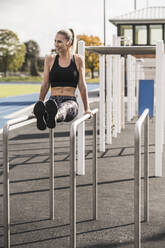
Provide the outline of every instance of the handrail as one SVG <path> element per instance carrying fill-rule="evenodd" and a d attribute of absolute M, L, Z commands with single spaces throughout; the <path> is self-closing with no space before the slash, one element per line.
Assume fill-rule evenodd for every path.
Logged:
<path fill-rule="evenodd" d="M 83 122 L 91 118 L 89 114 L 85 114 L 85 115 L 78 119 L 73 122 L 71 126 L 70 135 L 70 150 L 71 148 L 70 155 L 70 247 L 72 248 L 76 248 L 76 137 L 77 127 Z M 93 219 L 97 219 L 97 120 L 96 115 L 98 111 L 98 109 L 94 109 L 92 112 L 94 116 L 93 117 L 94 120 L 93 125 L 93 136 L 94 140 L 93 145 L 93 196 Z"/>
<path fill-rule="evenodd" d="M 8 148 L 8 141 L 9 131 L 17 128 L 21 126 L 24 126 L 36 121 L 35 116 L 32 114 L 28 116 L 23 116 L 19 118 L 7 121 L 4 125 L 3 128 L 3 167 L 4 171 L 3 180 L 3 205 L 4 213 L 3 217 L 4 225 L 4 244 L 5 248 L 10 248 L 10 208 L 9 177 L 9 169 Z M 50 194 L 49 199 L 50 205 L 49 203 L 50 211 L 50 218 L 54 220 L 54 133 L 53 128 L 49 130 L 50 151 L 50 167 L 49 171 L 50 177 Z"/>
<path fill-rule="evenodd" d="M 134 234 L 134 247 L 137 248 L 141 248 L 141 132 L 143 122 L 144 124 L 144 221 L 149 221 L 149 168 L 149 148 L 148 150 L 149 142 L 149 109 L 145 109 L 144 111 L 136 123 L 135 128 L 135 134 L 134 139 L 135 145 L 134 166 L 134 219 L 135 223 Z"/>

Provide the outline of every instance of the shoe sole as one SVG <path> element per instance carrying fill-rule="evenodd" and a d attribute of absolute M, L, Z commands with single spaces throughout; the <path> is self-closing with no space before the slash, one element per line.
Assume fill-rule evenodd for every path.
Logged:
<path fill-rule="evenodd" d="M 35 117 L 36 115 L 37 123 L 37 128 L 40 130 L 45 130 L 46 128 L 46 124 L 44 119 L 45 111 L 45 107 L 43 102 L 40 101 L 36 103 L 34 107 L 34 110 L 33 110 Z"/>
<path fill-rule="evenodd" d="M 57 107 L 56 103 L 52 100 L 48 100 L 45 105 L 45 106 L 47 113 L 47 117 L 46 124 L 47 122 L 47 127 L 53 129 L 51 128 L 55 128 L 56 124 L 55 117 L 57 113 Z"/>

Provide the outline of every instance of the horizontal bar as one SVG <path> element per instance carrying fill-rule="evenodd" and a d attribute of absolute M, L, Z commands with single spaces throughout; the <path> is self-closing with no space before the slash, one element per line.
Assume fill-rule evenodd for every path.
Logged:
<path fill-rule="evenodd" d="M 126 55 L 130 54 L 131 55 L 152 54 L 156 54 L 156 47 L 154 46 L 122 46 L 118 47 L 106 46 L 87 46 L 86 49 L 88 51 L 101 54 L 109 54 L 113 55 L 117 54 L 122 55 Z"/>
<path fill-rule="evenodd" d="M 74 124 L 73 122 L 72 127 L 74 126 L 74 128 L 81 124 L 83 122 L 88 119 L 90 119 L 90 114 L 86 114 L 84 115 L 80 118 L 74 121 Z M 98 109 L 95 109 L 91 111 L 93 115 L 97 113 L 98 111 Z"/>
<path fill-rule="evenodd" d="M 8 120 L 4 126 L 7 125 L 9 127 L 16 125 L 28 120 L 35 119 L 35 117 L 32 113 L 31 115 L 26 115 L 15 119 L 9 120 Z M 14 129 L 13 127 L 12 129 Z"/>
<path fill-rule="evenodd" d="M 140 133 L 141 129 L 141 127 L 145 119 L 149 112 L 149 109 L 145 109 L 141 116 L 139 118 L 137 122 L 136 121 L 135 130 L 135 134 L 136 138 Z"/>

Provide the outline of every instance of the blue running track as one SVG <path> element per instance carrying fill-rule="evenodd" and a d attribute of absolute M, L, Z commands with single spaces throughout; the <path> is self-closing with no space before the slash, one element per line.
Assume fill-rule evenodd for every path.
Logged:
<path fill-rule="evenodd" d="M 30 105 L 35 103 L 38 99 L 39 94 L 26 94 L 28 95 L 24 95 L 11 97 L 0 98 L 0 129 L 2 128 L 4 124 L 8 119 L 5 119 L 4 117 L 15 112 L 20 110 L 24 108 L 29 106 Z"/>

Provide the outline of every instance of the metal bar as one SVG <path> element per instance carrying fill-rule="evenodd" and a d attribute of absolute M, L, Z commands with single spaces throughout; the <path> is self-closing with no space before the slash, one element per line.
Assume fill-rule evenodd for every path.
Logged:
<path fill-rule="evenodd" d="M 72 124 L 70 135 L 70 145 L 71 149 L 70 154 L 70 247 L 72 248 L 76 248 L 76 126 Z"/>
<path fill-rule="evenodd" d="M 147 222 L 149 221 L 149 117 L 148 114 L 145 120 L 144 127 L 144 221 Z"/>
<path fill-rule="evenodd" d="M 76 248 L 76 134 L 77 128 L 81 123 L 90 118 L 90 116 L 89 114 L 85 114 L 85 115 L 73 122 L 71 126 L 70 135 L 70 150 L 71 148 L 70 155 L 70 247 L 72 248 Z M 98 109 L 95 109 L 92 112 L 94 116 L 98 111 Z"/>
<path fill-rule="evenodd" d="M 137 248 L 141 248 L 141 129 L 142 125 L 146 118 L 149 112 L 149 111 L 147 108 L 140 117 L 136 123 L 135 128 L 135 148 L 134 167 L 134 178 L 135 176 L 134 183 L 134 219 L 135 223 L 134 234 L 134 247 Z"/>
<path fill-rule="evenodd" d="M 3 128 L 3 168 L 4 172 L 3 179 L 3 207 L 4 215 L 3 219 L 4 223 L 4 244 L 5 248 L 10 248 L 10 196 L 9 177 L 9 170 L 8 151 L 8 139 L 10 127 L 12 127 L 12 130 L 18 128 L 20 123 L 27 121 L 34 118 L 34 115 L 29 115 L 31 116 L 25 116 L 15 119 L 7 121 Z"/>
<path fill-rule="evenodd" d="M 162 175 L 162 156 L 163 148 L 162 137 L 164 140 L 164 134 L 163 136 L 164 130 L 163 132 L 164 126 L 164 108 L 162 96 L 164 98 L 162 95 L 162 92 L 164 92 L 163 88 L 164 80 L 164 58 L 163 60 L 164 54 L 164 44 L 162 40 L 160 41 L 158 41 L 156 47 L 156 94 L 155 98 L 160 100 L 156 101 L 155 102 L 155 114 L 156 112 L 155 121 L 155 176 L 157 177 L 161 177 Z"/>
<path fill-rule="evenodd" d="M 106 72 L 107 70 L 106 79 L 106 83 L 107 81 L 106 87 L 107 91 L 106 104 L 106 123 L 107 129 L 106 142 L 107 144 L 111 144 L 112 142 L 112 110 L 112 80 L 113 70 L 112 66 L 113 60 L 112 56 L 108 55 L 107 56 L 107 62 L 106 67 L 107 65 Z"/>
<path fill-rule="evenodd" d="M 9 171 L 8 152 L 8 133 L 9 127 L 8 123 L 6 123 L 3 128 L 3 168 L 4 172 L 3 179 L 3 208 L 4 214 L 3 218 L 4 224 L 4 246 L 5 248 L 9 248 L 10 246 L 10 208 L 9 189 Z"/>
<path fill-rule="evenodd" d="M 141 54 L 139 55 L 146 54 L 155 54 L 156 52 L 156 47 L 154 46 L 117 46 L 86 46 L 86 50 L 91 52 L 101 54 L 99 55 L 108 54 L 114 54 L 127 55 L 132 55 Z"/>
<path fill-rule="evenodd" d="M 98 215 L 98 209 L 97 192 L 97 114 L 95 114 L 93 118 L 93 171 L 92 175 L 93 179 L 93 219 L 96 220 Z"/>
<path fill-rule="evenodd" d="M 50 155 L 50 167 L 49 172 L 50 188 L 50 194 L 49 199 L 50 207 L 49 205 L 50 209 L 50 219 L 54 220 L 54 129 L 50 129 L 49 132 L 49 139 Z"/>
<path fill-rule="evenodd" d="M 134 184 L 134 219 L 135 223 L 134 236 L 135 248 L 141 248 L 141 177 L 140 179 L 141 175 L 141 129 L 137 130 L 138 134 L 138 138 L 136 139 L 135 140 L 135 151 L 134 176 L 135 179 Z M 139 128 L 137 127 L 136 127 L 137 129 Z"/>
<path fill-rule="evenodd" d="M 79 126 L 78 130 L 77 143 L 78 148 L 77 159 L 77 165 L 78 173 L 81 175 L 85 175 L 85 141 L 85 123 L 83 123 Z M 84 107 L 81 96 L 79 91 L 78 90 L 78 95 L 77 100 L 79 105 L 78 118 L 82 116 L 84 112 Z M 81 40 L 78 43 L 78 54 L 84 57 L 85 59 L 85 42 Z M 80 170 L 81 168 L 81 172 Z"/>
<path fill-rule="evenodd" d="M 105 57 L 104 55 L 100 55 L 99 57 L 100 69 L 100 93 L 99 110 L 100 108 L 99 115 L 99 131 L 100 129 L 99 137 L 100 141 L 99 144 L 99 148 L 100 152 L 105 152 Z"/>

